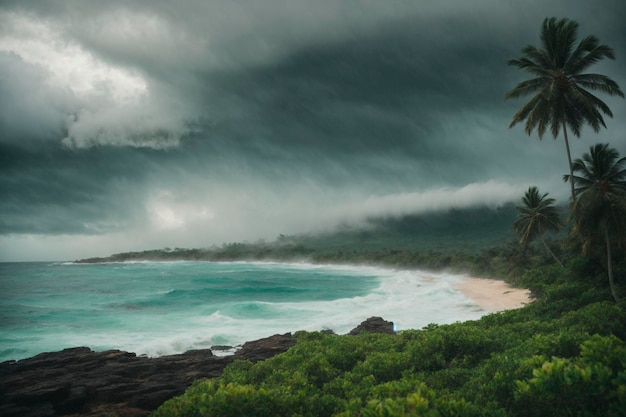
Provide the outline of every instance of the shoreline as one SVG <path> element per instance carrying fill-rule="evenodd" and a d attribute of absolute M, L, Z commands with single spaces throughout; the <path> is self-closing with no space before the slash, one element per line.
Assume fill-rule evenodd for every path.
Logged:
<path fill-rule="evenodd" d="M 530 290 L 514 287 L 500 279 L 475 277 L 466 275 L 462 273 L 449 273 L 453 275 L 459 277 L 461 281 L 450 285 L 453 289 L 460 292 L 482 309 L 491 312 L 498 312 L 522 307 L 533 301 Z M 116 261 L 105 261 L 93 262 L 94 258 L 82 260 L 70 261 L 66 263 L 78 265 L 85 264 L 152 263 L 204 262 L 213 263 L 238 263 L 295 265 L 315 267 L 332 267 L 367 268 L 389 270 L 395 270 L 418 271 L 424 274 L 431 274 L 435 272 L 417 268 L 392 267 L 385 265 L 350 263 L 332 263 L 316 262 L 308 260 L 252 260 L 248 259 L 234 260 L 188 260 L 184 259 L 168 260 L 161 260 L 139 259 Z M 96 258 L 102 260 L 108 258 Z M 434 274 L 442 273 L 439 271 Z"/>
<path fill-rule="evenodd" d="M 198 263 L 227 264 L 236 263 L 270 265 L 275 264 L 293 266 L 306 269 L 313 268 L 328 268 L 365 270 L 370 274 L 384 276 L 387 272 L 405 274 L 411 274 L 407 277 L 412 280 L 411 275 L 415 274 L 431 283 L 453 291 L 457 294 L 456 303 L 474 314 L 483 315 L 522 307 L 532 301 L 529 290 L 514 287 L 497 278 L 485 278 L 473 276 L 469 273 L 465 273 L 446 271 L 436 271 L 414 268 L 391 267 L 386 265 L 335 263 L 317 263 L 306 261 L 247 260 L 233 261 L 157 261 L 141 260 L 147 263 L 162 263 L 183 262 Z M 373 311 L 372 314 L 384 317 L 399 323 L 398 330 L 418 330 L 426 324 L 409 322 L 405 323 L 406 317 L 404 314 L 389 318 L 390 314 L 383 311 Z M 259 337 L 267 336 L 274 333 L 270 332 L 264 334 L 233 341 L 225 341 L 229 345 L 236 346 Z M 171 352 L 143 352 L 137 354 L 155 357 L 171 354 L 183 353 L 184 349 Z M 309 327 L 296 327 L 282 328 L 276 332 L 305 330 L 310 331 L 316 331 Z M 132 346 L 110 346 L 111 349 L 122 349 L 137 352 Z M 342 335 L 344 330 L 338 323 L 338 328 L 328 325 L 321 328 L 330 328 Z M 474 317 L 459 317 L 455 319 L 461 321 L 477 319 Z M 30 357 L 30 355 L 23 358 L 9 358 L 1 360 L 18 360 Z M 218 352 L 219 357 L 232 352 Z M 78 343 L 74 346 L 86 345 L 90 343 Z M 128 263 L 130 262 L 112 262 L 112 264 Z M 432 318 L 432 322 L 442 322 Z M 129 261 L 134 264 L 139 261 Z M 378 305 L 372 303 L 372 308 Z M 193 345 L 187 349 L 194 349 Z"/>
<path fill-rule="evenodd" d="M 532 301 L 530 290 L 518 288 L 514 287 L 502 280 L 466 276 L 462 276 L 461 281 L 452 285 L 453 288 L 463 294 L 481 308 L 488 311 L 497 312 L 513 309 L 520 308 Z"/>

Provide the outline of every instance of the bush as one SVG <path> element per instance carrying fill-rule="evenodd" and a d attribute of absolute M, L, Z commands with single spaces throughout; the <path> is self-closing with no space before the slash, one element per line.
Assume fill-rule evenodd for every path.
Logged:
<path fill-rule="evenodd" d="M 356 403 L 352 404 L 347 410 L 336 415 L 336 417 L 436 417 L 445 416 L 454 417 L 456 416 L 461 417 L 484 416 L 475 406 L 463 400 L 458 400 L 447 398 L 437 397 L 435 392 L 428 389 L 425 385 L 421 385 L 417 391 L 411 393 L 404 397 L 375 399 L 369 401 L 365 406 L 361 407 Z"/>
<path fill-rule="evenodd" d="M 554 357 L 549 361 L 540 355 L 528 361 L 538 365 L 532 372 L 532 377 L 517 382 L 517 390 L 515 394 L 517 405 L 514 409 L 515 415 L 526 416 L 547 416 L 551 415 L 568 416 L 623 416 L 626 409 L 626 344 L 615 336 L 601 337 L 596 335 L 582 344 L 580 357 L 569 359 Z"/>
<path fill-rule="evenodd" d="M 222 384 L 211 381 L 196 382 L 187 392 L 186 395 L 172 399 L 163 404 L 152 416 L 157 417 L 182 416 L 193 417 L 216 416 L 247 416 L 251 417 L 277 415 L 286 415 L 280 398 L 263 389 L 258 389 L 250 385 Z"/>

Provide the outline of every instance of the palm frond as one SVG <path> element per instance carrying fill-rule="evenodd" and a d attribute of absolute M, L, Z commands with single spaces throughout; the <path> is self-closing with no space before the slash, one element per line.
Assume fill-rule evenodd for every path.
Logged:
<path fill-rule="evenodd" d="M 598 108 L 609 111 L 608 106 L 592 94 L 581 88 L 573 88 L 568 96 L 568 105 L 569 109 L 568 119 L 582 122 L 583 120 L 592 127 L 595 132 L 599 131 L 601 127 L 606 127 L 603 117 Z"/>
<path fill-rule="evenodd" d="M 575 74 L 581 71 L 580 66 L 581 59 L 588 53 L 598 47 L 599 39 L 593 35 L 589 35 L 582 39 L 576 49 L 572 53 L 567 62 L 565 66 L 566 71 L 571 74 Z"/>
<path fill-rule="evenodd" d="M 530 112 L 534 109 L 537 104 L 541 99 L 541 95 L 536 95 L 530 99 L 527 103 L 523 105 L 520 109 L 514 116 L 509 128 L 512 128 L 516 124 L 521 121 L 527 118 Z"/>
<path fill-rule="evenodd" d="M 536 129 L 540 141 L 548 128 L 555 140 L 562 131 L 569 150 L 567 132 L 571 131 L 575 136 L 580 136 L 583 125 L 588 124 L 595 132 L 607 127 L 602 115 L 613 116 L 610 108 L 591 92 L 598 91 L 602 93 L 624 97 L 624 94 L 616 82 L 606 76 L 598 74 L 581 74 L 587 68 L 605 58 L 615 59 L 614 51 L 610 47 L 601 44 L 595 35 L 586 36 L 576 45 L 578 22 L 552 17 L 544 20 L 541 27 L 539 47 L 529 45 L 523 48 L 521 58 L 510 60 L 508 64 L 526 72 L 533 74 L 534 78 L 519 83 L 511 90 L 505 94 L 505 99 L 534 95 L 515 114 L 509 126 L 511 128 L 521 121 L 526 121 L 524 129 L 529 136 Z M 572 199 L 575 199 L 575 188 L 572 187 Z M 568 162 L 572 165 L 571 159 L 568 152 Z"/>
<path fill-rule="evenodd" d="M 534 106 L 530 109 L 529 113 L 525 115 L 526 120 L 525 131 L 529 136 L 535 128 L 536 126 L 538 135 L 540 139 L 543 137 L 547 126 L 552 121 L 552 114 L 548 111 L 549 107 L 549 103 L 541 93 L 536 96 L 537 100 L 534 102 Z"/>
<path fill-rule="evenodd" d="M 536 187 L 529 187 L 522 199 L 522 205 L 517 207 L 518 212 L 518 216 L 513 225 L 521 245 L 527 245 L 548 231 L 559 232 L 562 226 L 562 222 L 558 211 L 553 205 L 555 200 L 547 197 L 547 193 L 541 195 Z"/>
<path fill-rule="evenodd" d="M 575 95 L 580 95 L 582 101 L 586 103 L 594 108 L 599 109 L 606 115 L 613 118 L 613 114 L 607 104 L 594 95 L 587 91 L 583 87 L 577 86 L 571 90 Z"/>
<path fill-rule="evenodd" d="M 558 20 L 554 17 L 550 18 L 546 18 L 543 23 L 540 38 L 542 44 L 553 61 L 556 68 L 563 68 L 572 52 L 573 47 L 575 43 L 578 27 L 578 23 L 567 19 L 562 19 Z"/>
<path fill-rule="evenodd" d="M 552 70 L 554 64 L 553 60 L 549 53 L 545 49 L 541 49 L 536 47 L 532 45 L 528 45 L 522 49 L 523 59 L 527 59 L 536 64 L 539 68 L 544 69 Z"/>
<path fill-rule="evenodd" d="M 537 76 L 544 76 L 549 75 L 549 70 L 546 70 L 545 66 L 534 61 L 525 56 L 523 58 L 510 60 L 506 63 L 510 66 L 514 66 L 522 70 L 533 74 Z"/>
<path fill-rule="evenodd" d="M 572 74 L 576 74 L 581 72 L 600 61 L 606 58 L 613 60 L 615 59 L 615 54 L 612 48 L 611 48 L 606 45 L 597 45 L 594 49 L 590 50 L 587 54 L 579 58 L 577 62 L 572 64 L 571 68 L 569 68 Z"/>
<path fill-rule="evenodd" d="M 569 101 L 564 110 L 565 116 L 565 122 L 570 131 L 576 136 L 580 137 L 583 125 L 583 123 L 585 120 L 581 113 L 580 109 L 573 101 Z"/>
<path fill-rule="evenodd" d="M 573 77 L 573 80 L 576 84 L 594 91 L 600 91 L 612 96 L 617 95 L 624 98 L 624 94 L 617 83 L 608 77 L 600 74 L 580 74 Z"/>
<path fill-rule="evenodd" d="M 546 77 L 540 77 L 520 82 L 515 88 L 505 94 L 505 99 L 516 98 L 534 93 L 540 90 L 544 87 L 546 81 Z"/>
<path fill-rule="evenodd" d="M 566 98 L 560 92 L 553 82 L 552 87 L 552 96 L 550 100 L 550 104 L 549 110 L 551 113 L 550 127 L 554 139 L 557 138 L 563 125 L 569 121 L 568 112 L 572 110 L 566 104 Z"/>

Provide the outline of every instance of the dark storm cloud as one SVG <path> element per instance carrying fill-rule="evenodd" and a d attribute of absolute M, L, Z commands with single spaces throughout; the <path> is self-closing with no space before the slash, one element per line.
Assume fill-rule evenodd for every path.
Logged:
<path fill-rule="evenodd" d="M 69 151 L 56 144 L 41 144 L 37 150 L 2 144 L 0 148 L 0 163 L 2 167 L 0 182 L 0 192 L 4 197 L 0 203 L 0 210 L 3 214 L 0 223 L 0 233 L 42 233 L 46 234 L 67 233 L 103 233 L 129 226 L 128 219 L 133 217 L 143 193 L 141 186 L 149 170 L 150 163 L 141 163 L 141 156 L 114 148 L 102 149 L 97 152 L 86 150 Z M 116 194 L 127 195 L 122 204 Z"/>
<path fill-rule="evenodd" d="M 509 2 L 486 0 L 470 2 L 290 1 L 113 1 L 105 2 L 54 0 L 50 1 L 5 1 L 0 8 L 0 232 L 6 236 L 0 248 L 28 246 L 20 235 L 102 236 L 89 255 L 124 244 L 120 249 L 162 246 L 195 246 L 330 227 L 340 221 L 482 203 L 497 204 L 518 197 L 529 184 L 538 184 L 557 196 L 568 193 L 560 178 L 566 166 L 562 139 L 527 137 L 521 127 L 506 129 L 521 101 L 503 101 L 504 93 L 527 76 L 505 65 L 527 44 L 537 44 L 540 22 L 547 16 L 566 16 L 581 22 L 579 37 L 592 32 L 616 50 L 617 60 L 596 66 L 626 89 L 623 67 L 626 61 L 625 2 L 609 0 L 595 2 L 562 0 Z M 608 99 L 616 118 L 607 120 L 609 129 L 597 135 L 585 127 L 581 140 L 572 141 L 576 156 L 598 141 L 608 142 L 626 155 L 626 106 L 623 99 Z M 75 69 L 63 64 L 70 59 Z"/>
<path fill-rule="evenodd" d="M 26 63 L 15 53 L 8 53 L 0 51 L 0 67 L 2 71 L 0 78 L 0 142 L 21 143 L 32 141 L 39 141 L 52 136 L 57 138 L 62 134 L 64 126 L 64 120 L 70 110 L 73 98 L 70 92 L 49 87 L 45 83 L 46 73 L 41 69 Z"/>

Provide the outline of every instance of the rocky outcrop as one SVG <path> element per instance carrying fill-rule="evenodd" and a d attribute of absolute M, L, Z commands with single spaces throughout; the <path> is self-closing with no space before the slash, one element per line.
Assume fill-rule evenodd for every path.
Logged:
<path fill-rule="evenodd" d="M 60 416 L 83 417 L 144 417 L 167 400 L 182 393 L 197 379 L 219 377 L 226 365 L 236 359 L 245 359 L 255 362 L 267 359 L 288 349 L 295 344 L 295 339 L 288 333 L 245 343 L 233 356 L 214 356 L 210 349 L 189 351 L 182 354 L 150 358 L 118 350 L 95 352 L 86 347 L 72 348 L 57 352 L 43 353 L 28 359 L 0 363 L 0 417 L 55 417 Z M 370 317 L 350 332 L 351 336 L 364 332 L 394 334 L 394 324 L 379 317 Z"/>
<path fill-rule="evenodd" d="M 393 322 L 387 321 L 380 317 L 370 317 L 357 326 L 357 327 L 350 331 L 349 335 L 357 335 L 364 332 L 372 333 L 395 334 Z"/>
<path fill-rule="evenodd" d="M 189 351 L 182 354 L 152 358 L 137 356 L 133 353 L 116 350 L 97 352 L 85 347 L 66 349 L 59 352 L 43 353 L 28 359 L 0 363 L 0 415 L 4 417 L 109 416 L 145 416 L 165 401 L 184 392 L 195 379 L 218 377 L 226 365 L 236 359 L 248 359 L 254 362 L 266 359 L 284 351 L 296 343 L 290 333 L 246 343 L 235 355 L 218 357 L 213 355 L 210 349 Z"/>
<path fill-rule="evenodd" d="M 261 339 L 251 342 L 244 343 L 240 350 L 236 351 L 236 357 L 248 359 L 253 362 L 263 360 L 285 351 L 295 345 L 295 340 L 291 334 L 289 333 L 283 335 L 276 335 L 269 338 Z"/>

